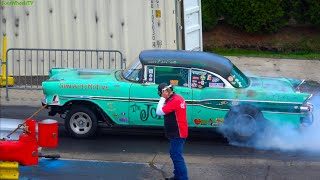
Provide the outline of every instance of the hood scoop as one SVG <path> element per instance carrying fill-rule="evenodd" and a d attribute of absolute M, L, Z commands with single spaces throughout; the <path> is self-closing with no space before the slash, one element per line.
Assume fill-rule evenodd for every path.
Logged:
<path fill-rule="evenodd" d="M 81 75 L 110 75 L 112 72 L 112 70 L 105 70 L 95 69 L 97 70 L 93 69 L 80 69 L 79 71 L 78 69 L 78 74 Z"/>

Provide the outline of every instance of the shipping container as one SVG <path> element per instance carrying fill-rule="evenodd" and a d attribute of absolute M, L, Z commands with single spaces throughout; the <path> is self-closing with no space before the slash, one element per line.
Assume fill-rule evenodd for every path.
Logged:
<path fill-rule="evenodd" d="M 58 49 L 79 49 L 118 50 L 122 52 L 123 58 L 127 64 L 133 61 L 142 49 L 181 49 L 198 51 L 202 51 L 201 0 L 89 0 L 25 0 L 27 1 L 18 0 L 14 1 L 8 0 L 1 1 L 0 16 L 1 48 L 2 44 L 3 34 L 7 36 L 7 48 L 35 48 Z M 33 63 L 29 69 L 26 65 L 24 70 L 19 70 L 20 74 L 38 74 L 34 71 L 37 69 Z M 9 75 L 13 74 L 18 69 L 12 68 L 16 62 L 9 62 Z M 19 57 L 19 59 L 30 59 L 33 54 L 20 54 L 27 57 Z M 52 59 L 51 55 L 45 55 L 44 59 Z M 16 59 L 9 56 L 8 61 L 15 61 Z M 44 67 L 43 72 L 49 69 Z"/>

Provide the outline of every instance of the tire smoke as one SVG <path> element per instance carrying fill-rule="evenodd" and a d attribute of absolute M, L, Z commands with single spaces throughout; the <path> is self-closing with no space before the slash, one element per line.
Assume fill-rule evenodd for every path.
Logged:
<path fill-rule="evenodd" d="M 264 131 L 257 132 L 254 138 L 250 138 L 249 140 L 244 142 L 238 141 L 228 138 L 230 144 L 237 146 L 249 147 L 264 150 L 269 150 L 292 151 L 296 151 L 311 152 L 320 153 L 320 93 L 319 93 L 311 98 L 309 102 L 314 105 L 313 112 L 313 123 L 308 126 L 302 126 L 298 128 L 293 126 L 288 125 L 276 126 L 269 123 L 264 124 Z M 229 137 L 225 130 L 231 127 L 221 126 L 220 131 L 225 137 Z"/>

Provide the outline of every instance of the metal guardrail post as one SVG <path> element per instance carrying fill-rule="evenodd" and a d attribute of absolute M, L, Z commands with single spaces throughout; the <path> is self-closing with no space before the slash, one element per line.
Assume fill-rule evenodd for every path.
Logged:
<path fill-rule="evenodd" d="M 8 88 L 9 84 L 11 87 L 14 83 L 14 78 L 8 76 L 8 69 L 7 54 L 7 42 L 6 35 L 4 35 L 3 38 L 3 55 L 1 64 L 2 68 L 2 73 L 0 86 L 6 86 L 6 98 L 8 101 Z M 5 85 L 4 83 L 5 81 Z"/>
<path fill-rule="evenodd" d="M 2 83 L 2 79 L 6 77 L 6 37 L 4 34 L 3 39 L 3 46 L 2 53 L 3 51 L 2 56 L 3 54 L 2 61 L 2 74 L 1 81 Z"/>

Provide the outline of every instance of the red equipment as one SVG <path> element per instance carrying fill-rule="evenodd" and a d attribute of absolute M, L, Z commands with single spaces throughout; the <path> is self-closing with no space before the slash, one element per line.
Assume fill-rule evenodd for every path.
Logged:
<path fill-rule="evenodd" d="M 0 160 L 5 161 L 17 161 L 21 164 L 26 166 L 31 165 L 38 165 L 38 142 L 36 136 L 36 120 L 27 119 L 25 123 L 25 127 L 24 132 L 20 133 L 19 140 L 0 140 Z M 57 146 L 58 138 L 58 125 L 56 121 L 50 120 L 48 124 L 46 119 L 45 122 L 40 125 L 39 130 L 40 131 L 38 135 L 41 140 L 43 147 L 53 147 Z"/>
<path fill-rule="evenodd" d="M 26 131 L 20 134 L 19 139 L 18 141 L 0 141 L 0 160 L 7 161 L 18 161 L 20 164 L 25 165 L 37 165 L 38 163 L 38 150 L 37 143 L 36 134 L 35 130 L 36 122 L 35 120 L 26 120 L 26 127 L 27 127 Z"/>
<path fill-rule="evenodd" d="M 49 119 L 41 121 L 38 124 L 38 136 L 39 146 L 48 148 L 55 147 L 58 145 L 58 125 L 57 121 Z"/>

